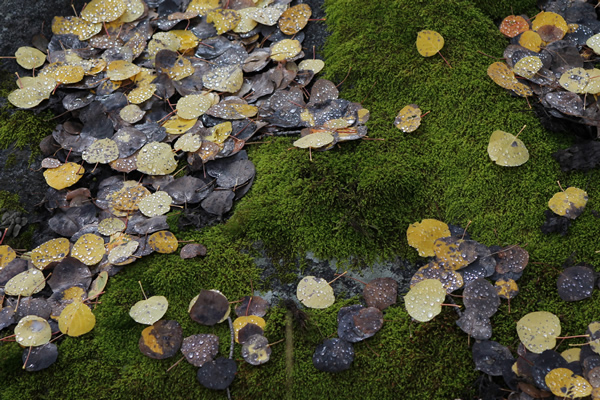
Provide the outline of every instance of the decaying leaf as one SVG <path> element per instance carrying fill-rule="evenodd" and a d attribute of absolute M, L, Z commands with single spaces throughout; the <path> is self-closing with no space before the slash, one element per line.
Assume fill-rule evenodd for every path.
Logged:
<path fill-rule="evenodd" d="M 410 104 L 401 109 L 394 122 L 394 125 L 399 129 L 407 133 L 415 131 L 420 125 L 422 112 L 418 106 L 414 104 Z"/>
<path fill-rule="evenodd" d="M 424 57 L 430 57 L 436 54 L 443 48 L 444 44 L 444 39 L 438 32 L 430 30 L 423 30 L 418 33 L 416 42 L 416 46 L 419 53 Z"/>
<path fill-rule="evenodd" d="M 584 191 L 575 187 L 569 187 L 565 190 L 557 193 L 549 200 L 548 205 L 553 212 L 559 215 L 572 219 L 576 219 L 583 211 L 588 199 L 587 192 Z"/>
<path fill-rule="evenodd" d="M 408 244 L 416 249 L 421 257 L 430 257 L 435 255 L 434 247 L 434 243 L 438 238 L 450 236 L 451 234 L 447 224 L 443 222 L 433 219 L 424 219 L 423 221 L 411 224 L 407 230 L 407 236 Z"/>

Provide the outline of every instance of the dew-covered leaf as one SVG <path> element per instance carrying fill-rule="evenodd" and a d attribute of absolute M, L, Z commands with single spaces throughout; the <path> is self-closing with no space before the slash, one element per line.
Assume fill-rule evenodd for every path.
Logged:
<path fill-rule="evenodd" d="M 41 270 L 64 259 L 69 254 L 70 246 L 68 239 L 62 238 L 55 238 L 57 239 L 52 239 L 40 245 L 31 251 L 31 260 L 35 267 Z"/>
<path fill-rule="evenodd" d="M 560 275 L 557 280 L 557 287 L 558 293 L 562 300 L 567 301 L 579 301 L 591 297 L 596 281 L 596 274 L 592 269 L 586 266 L 574 266 L 565 269 Z"/>
<path fill-rule="evenodd" d="M 81 165 L 73 162 L 68 162 L 56 168 L 47 169 L 43 174 L 47 184 L 54 189 L 59 190 L 69 187 L 78 182 L 84 174 L 85 170 Z"/>
<path fill-rule="evenodd" d="M 89 266 L 99 263 L 105 254 L 104 240 L 96 234 L 89 233 L 81 236 L 75 243 L 71 251 L 71 256 L 76 259 Z"/>
<path fill-rule="evenodd" d="M 91 284 L 87 297 L 90 300 L 97 298 L 104 289 L 107 283 L 109 277 L 107 271 L 101 271 Z"/>
<path fill-rule="evenodd" d="M 167 320 L 160 320 L 143 330 L 139 342 L 139 348 L 142 354 L 154 359 L 163 359 L 171 357 L 179 351 L 183 340 L 183 331 L 181 326 L 177 321 Z"/>
<path fill-rule="evenodd" d="M 441 282 L 447 293 L 451 293 L 463 287 L 464 283 L 464 279 L 460 273 L 451 269 L 447 268 L 442 264 L 437 262 L 431 262 L 418 269 L 411 279 L 410 284 L 411 288 L 418 283 L 426 279 L 435 279 Z"/>
<path fill-rule="evenodd" d="M 241 343 L 245 342 L 240 338 L 240 332 L 246 325 L 251 324 L 258 325 L 256 326 L 260 327 L 263 331 L 266 325 L 265 320 L 261 317 L 254 315 L 250 315 L 246 316 L 241 316 L 237 318 L 233 322 L 234 335 L 236 343 Z"/>
<path fill-rule="evenodd" d="M 501 23 L 499 29 L 502 34 L 510 38 L 514 37 L 525 31 L 529 30 L 529 24 L 522 16 L 510 15 L 505 17 Z"/>
<path fill-rule="evenodd" d="M 416 320 L 422 322 L 426 322 L 431 320 L 441 312 L 441 305 L 446 296 L 446 291 L 441 282 L 435 279 L 426 279 L 414 285 L 404 297 L 406 309 L 410 316 Z"/>
<path fill-rule="evenodd" d="M 167 143 L 152 142 L 145 145 L 138 154 L 136 162 L 137 163 L 138 171 L 151 175 L 166 175 L 174 172 L 177 166 L 172 149 Z"/>
<path fill-rule="evenodd" d="M 271 351 L 267 338 L 261 335 L 257 334 L 249 337 L 248 341 L 245 341 L 242 347 L 242 356 L 246 362 L 252 365 L 260 365 L 266 363 L 270 359 Z"/>
<path fill-rule="evenodd" d="M 503 166 L 518 166 L 523 164 L 529 160 L 529 153 L 523 142 L 512 134 L 500 130 L 496 130 L 491 135 L 487 150 L 490 158 L 493 161 L 497 164 Z"/>
<path fill-rule="evenodd" d="M 189 363 L 197 367 L 201 367 L 206 363 L 212 361 L 217 356 L 219 348 L 219 337 L 213 334 L 196 334 L 184 338 L 181 348 L 181 352 Z"/>
<path fill-rule="evenodd" d="M 209 389 L 218 390 L 225 390 L 230 386 L 234 379 L 237 372 L 237 365 L 234 360 L 222 357 L 218 357 L 217 359 L 204 363 L 203 366 L 198 369 L 197 378 L 201 385 Z"/>
<path fill-rule="evenodd" d="M 383 310 L 391 305 L 396 304 L 398 283 L 392 278 L 376 278 L 368 283 L 363 290 L 363 296 L 368 307 L 375 307 L 383 311 Z"/>
<path fill-rule="evenodd" d="M 6 245 L 0 245 L 0 270 L 5 267 L 12 261 L 16 258 L 16 253 L 10 246 Z"/>
<path fill-rule="evenodd" d="M 283 39 L 283 40 L 276 42 L 271 45 L 271 60 L 277 61 L 292 60 L 301 53 L 302 49 L 301 45 L 299 41 L 294 39 Z"/>
<path fill-rule="evenodd" d="M 503 62 L 495 62 L 488 67 L 487 74 L 496 84 L 504 88 L 509 90 L 513 89 L 518 82 L 515 76 L 513 71 L 509 68 L 507 64 Z"/>
<path fill-rule="evenodd" d="M 21 319 L 15 328 L 15 336 L 16 342 L 22 346 L 40 346 L 49 342 L 51 338 L 52 332 L 51 327 L 45 319 L 32 315 L 28 315 Z"/>
<path fill-rule="evenodd" d="M 407 230 L 407 236 L 408 244 L 419 252 L 419 255 L 423 257 L 431 257 L 435 255 L 434 248 L 434 243 L 438 238 L 450 236 L 451 234 L 447 224 L 443 222 L 433 219 L 424 219 L 423 221 L 411 224 Z"/>
<path fill-rule="evenodd" d="M 294 35 L 305 27 L 312 14 L 312 10 L 308 4 L 299 4 L 285 10 L 280 17 L 278 23 L 280 30 L 287 35 Z"/>
<path fill-rule="evenodd" d="M 59 328 L 61 332 L 69 336 L 75 337 L 80 336 L 91 331 L 94 327 L 96 323 L 96 319 L 89 306 L 81 302 L 76 301 L 66 306 L 61 313 L 58 320 L 59 324 Z"/>
<path fill-rule="evenodd" d="M 561 329 L 560 320 L 552 313 L 545 311 L 529 312 L 517 322 L 517 331 L 519 338 L 529 351 L 539 354 L 546 350 L 554 348 L 556 344 L 556 338 L 561 334 Z"/>
<path fill-rule="evenodd" d="M 15 53 L 17 63 L 22 67 L 26 69 L 32 69 L 37 68 L 43 65 L 46 59 L 46 55 L 39 50 L 35 48 L 27 46 L 19 47 Z"/>
<path fill-rule="evenodd" d="M 588 197 L 587 192 L 575 187 L 569 187 L 565 190 L 557 193 L 549 200 L 548 205 L 553 212 L 559 215 L 572 219 L 576 219 L 583 211 L 587 203 Z"/>
<path fill-rule="evenodd" d="M 335 302 L 335 298 L 332 287 L 329 284 L 325 279 L 312 276 L 305 276 L 298 284 L 296 294 L 297 298 L 306 306 L 310 308 L 316 308 L 320 309 L 327 308 Z"/>
<path fill-rule="evenodd" d="M 163 296 L 153 296 L 143 300 L 139 301 L 130 309 L 129 314 L 136 322 L 148 325 L 152 325 L 163 317 L 167 310 L 168 306 L 167 298 Z"/>
<path fill-rule="evenodd" d="M 191 306 L 189 310 L 191 319 L 202 325 L 212 326 L 225 320 L 230 312 L 230 306 L 226 297 L 218 291 L 214 290 L 205 290 L 203 289 L 195 299 L 192 299 Z"/>
<path fill-rule="evenodd" d="M 514 357 L 513 356 L 508 348 L 495 341 L 483 340 L 484 341 L 479 341 L 474 344 L 472 350 L 473 359 L 476 369 L 492 376 L 501 376 L 503 363 L 506 360 L 513 361 Z"/>
<path fill-rule="evenodd" d="M 415 131 L 420 125 L 422 112 L 419 107 L 415 104 L 410 104 L 401 109 L 399 113 L 396 117 L 394 123 L 395 126 L 402 131 L 408 133 Z"/>
<path fill-rule="evenodd" d="M 58 349 L 55 343 L 46 343 L 46 344 L 23 350 L 22 360 L 25 371 L 32 372 L 39 371 L 47 368 L 53 364 L 58 359 Z"/>
<path fill-rule="evenodd" d="M 173 252 L 177 250 L 178 244 L 177 239 L 174 234 L 169 231 L 160 231 L 156 232 L 149 236 L 148 243 L 153 250 L 157 252 L 162 253 L 168 254 Z"/>
<path fill-rule="evenodd" d="M 342 339 L 336 338 L 327 339 L 316 348 L 312 359 L 314 367 L 321 371 L 334 373 L 343 371 L 349 369 L 354 359 L 354 350 L 352 344 Z"/>

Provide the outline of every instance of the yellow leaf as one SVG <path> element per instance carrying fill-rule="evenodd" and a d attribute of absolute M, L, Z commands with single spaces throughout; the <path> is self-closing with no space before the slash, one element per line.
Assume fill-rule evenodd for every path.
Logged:
<path fill-rule="evenodd" d="M 425 57 L 430 57 L 436 54 L 443 48 L 444 44 L 444 39 L 438 32 L 430 30 L 423 30 L 418 33 L 416 43 L 417 49 L 420 54 Z"/>
<path fill-rule="evenodd" d="M 46 170 L 43 174 L 46 181 L 49 186 L 57 190 L 60 190 L 68 187 L 78 182 L 84 174 L 84 168 L 78 164 L 72 162 L 68 162 L 56 168 Z"/>
<path fill-rule="evenodd" d="M 588 198 L 587 192 L 584 191 L 575 187 L 569 187 L 564 191 L 556 193 L 549 201 L 548 204 L 549 208 L 556 214 L 572 219 L 577 218 L 583 211 L 587 202 Z"/>
<path fill-rule="evenodd" d="M 76 337 L 89 332 L 94 328 L 96 321 L 95 316 L 87 305 L 82 302 L 73 302 L 65 307 L 58 318 L 59 330 L 63 333 L 69 336 Z"/>

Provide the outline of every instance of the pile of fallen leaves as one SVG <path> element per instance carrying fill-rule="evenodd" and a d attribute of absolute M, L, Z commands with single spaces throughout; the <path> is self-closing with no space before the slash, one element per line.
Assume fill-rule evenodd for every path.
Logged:
<path fill-rule="evenodd" d="M 325 65 L 320 59 L 304 59 L 302 30 L 310 20 L 311 8 L 305 4 L 290 5 L 286 0 L 235 1 L 203 0 L 158 2 L 137 0 L 92 0 L 79 15 L 53 18 L 51 40 L 36 35 L 34 47 L 20 47 L 15 55 L 19 65 L 32 71 L 30 76 L 17 76 L 16 88 L 7 99 L 18 108 L 38 110 L 49 107 L 63 112 L 53 134 L 42 142 L 44 177 L 49 186 L 44 205 L 53 214 L 48 226 L 62 238 L 53 239 L 28 252 L 18 252 L 5 245 L 0 247 L 0 316 L 0 330 L 13 326 L 15 341 L 26 347 L 23 354 L 24 368 L 30 372 L 46 368 L 55 361 L 59 352 L 51 337 L 59 332 L 71 336 L 83 335 L 93 329 L 96 319 L 91 309 L 110 277 L 126 265 L 154 252 L 173 253 L 180 247 L 177 239 L 168 229 L 166 214 L 174 207 L 187 209 L 199 204 L 200 213 L 219 219 L 232 209 L 233 202 L 246 194 L 254 181 L 255 168 L 243 148 L 254 135 L 301 134 L 294 146 L 326 151 L 338 143 L 365 137 L 369 112 L 359 104 L 338 98 L 337 85 L 325 79 L 312 80 Z M 153 316 L 150 323 L 155 331 L 143 332 L 140 347 L 145 340 L 155 340 L 176 325 L 166 320 L 164 328 Z M 256 337 L 248 353 L 253 363 L 265 362 L 266 342 Z M 166 311 L 166 301 L 147 301 L 134 313 L 144 320 L 145 314 Z M 181 248 L 181 258 L 204 256 L 207 250 L 202 244 L 191 243 Z M 191 305 L 192 319 L 214 306 L 212 297 L 208 305 Z"/>
<path fill-rule="evenodd" d="M 542 107 L 546 119 L 563 120 L 571 124 L 588 126 L 586 141 L 564 150 L 559 151 L 553 155 L 563 170 L 587 170 L 600 166 L 600 142 L 593 140 L 597 135 L 597 127 L 600 123 L 600 110 L 597 100 L 600 89 L 600 69 L 595 67 L 600 51 L 600 25 L 594 5 L 587 2 L 545 1 L 541 12 L 531 19 L 525 15 L 509 15 L 500 24 L 499 30 L 511 40 L 504 52 L 504 61 L 495 62 L 489 66 L 487 74 L 497 84 L 519 96 L 536 99 Z"/>
<path fill-rule="evenodd" d="M 510 398 L 522 399 L 541 398 L 600 398 L 600 322 L 590 322 L 586 331 L 580 335 L 561 337 L 561 323 L 559 318 L 551 312 L 540 310 L 526 314 L 517 322 L 515 328 L 520 341 L 515 357 L 508 347 L 492 340 L 492 326 L 490 319 L 496 312 L 503 298 L 509 301 L 519 293 L 517 283 L 529 261 L 529 253 L 523 248 L 516 245 L 501 248 L 497 246 L 487 246 L 467 238 L 464 230 L 433 219 L 426 219 L 408 226 L 407 241 L 424 257 L 431 257 L 431 261 L 415 273 L 411 282 L 411 288 L 404 298 L 406 310 L 412 318 L 420 322 L 430 321 L 441 312 L 443 306 L 455 306 L 460 317 L 455 324 L 476 341 L 471 349 L 476 369 L 495 377 L 502 377 L 506 386 L 512 393 Z M 592 297 L 598 278 L 593 267 L 585 264 L 572 265 L 575 261 L 567 260 L 557 280 L 557 292 L 563 301 L 574 302 Z M 564 339 L 585 338 L 587 343 L 576 345 L 560 353 L 556 351 L 557 339 Z M 578 190 L 560 192 L 561 197 L 572 195 Z M 548 205 L 555 211 L 562 211 L 555 208 L 557 201 L 551 200 Z M 462 300 L 463 312 L 455 302 L 456 297 Z M 451 295 L 462 289 L 462 296 Z"/>

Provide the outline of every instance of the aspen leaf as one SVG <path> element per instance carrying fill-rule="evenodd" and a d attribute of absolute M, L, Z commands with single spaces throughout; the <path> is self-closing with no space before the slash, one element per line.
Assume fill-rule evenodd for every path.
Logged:
<path fill-rule="evenodd" d="M 443 48 L 444 44 L 444 39 L 438 32 L 430 30 L 423 30 L 418 33 L 416 42 L 416 46 L 419 53 L 421 55 L 424 57 L 430 57 L 436 54 Z"/>

